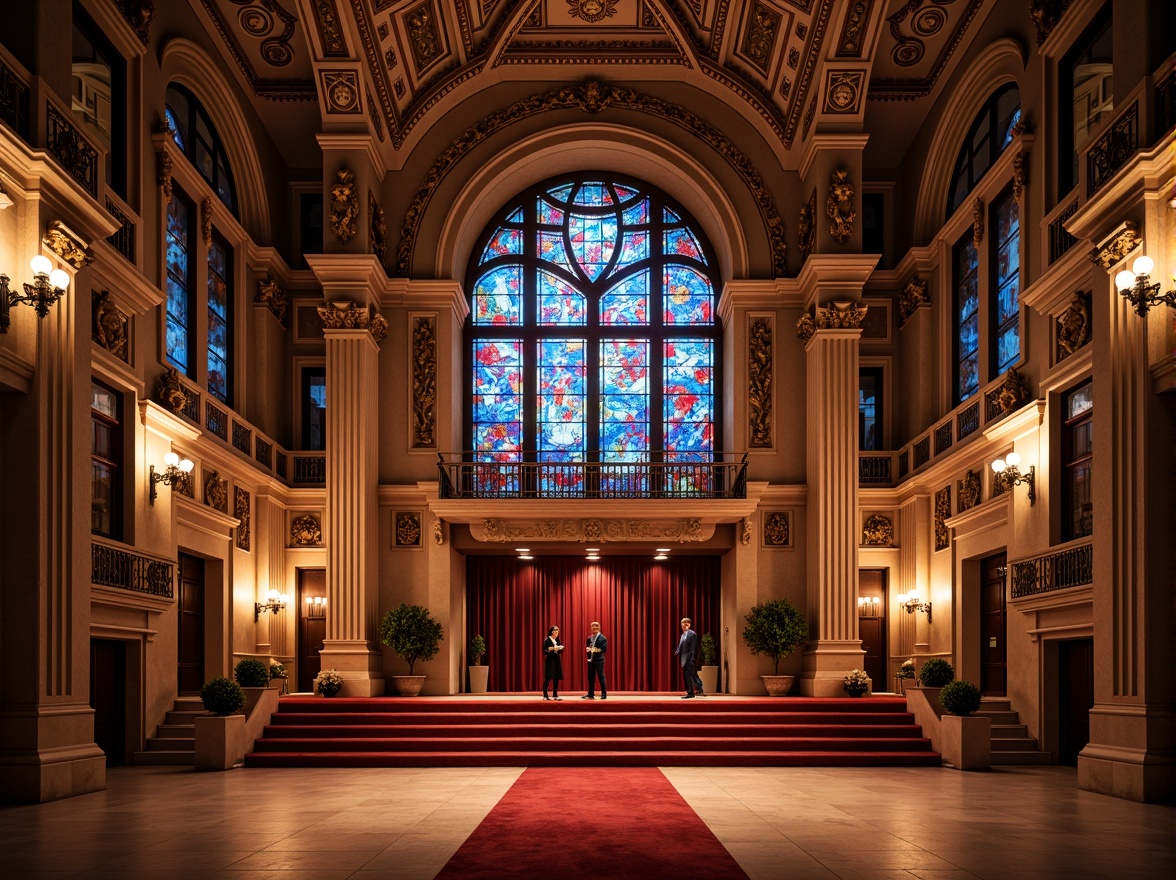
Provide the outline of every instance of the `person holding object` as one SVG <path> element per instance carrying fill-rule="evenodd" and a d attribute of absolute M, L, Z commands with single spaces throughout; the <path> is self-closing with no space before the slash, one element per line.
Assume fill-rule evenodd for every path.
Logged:
<path fill-rule="evenodd" d="M 697 635 L 691 628 L 692 622 L 690 618 L 681 618 L 680 625 L 682 631 L 675 654 L 679 659 L 685 682 L 686 695 L 681 699 L 688 699 L 705 696 L 702 683 L 696 672 L 699 643 Z"/>
<path fill-rule="evenodd" d="M 544 672 L 543 695 L 544 700 L 553 699 L 559 702 L 558 691 L 559 683 L 563 677 L 561 653 L 564 648 L 559 637 L 559 627 L 554 625 L 549 628 L 547 636 L 543 641 L 544 663 Z M 548 697 L 548 682 L 552 684 L 552 697 Z"/>
<path fill-rule="evenodd" d="M 586 650 L 588 673 L 588 694 L 581 699 L 595 699 L 594 692 L 594 678 L 599 680 L 600 691 L 602 700 L 607 699 L 607 688 L 604 669 L 604 662 L 607 649 L 607 639 L 601 632 L 601 623 L 593 621 L 591 625 L 591 634 L 587 637 Z"/>

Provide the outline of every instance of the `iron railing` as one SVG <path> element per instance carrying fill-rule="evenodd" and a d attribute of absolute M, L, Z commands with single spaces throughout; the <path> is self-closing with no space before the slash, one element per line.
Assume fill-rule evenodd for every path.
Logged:
<path fill-rule="evenodd" d="M 174 562 L 102 544 L 92 542 L 92 583 L 170 599 L 174 598 L 174 580 L 175 566 Z"/>
<path fill-rule="evenodd" d="M 1025 597 L 1093 583 L 1093 565 L 1092 542 L 1011 562 L 1012 577 L 1011 594 L 1013 599 Z"/>
<path fill-rule="evenodd" d="M 602 498 L 606 499 L 667 498 L 746 498 L 747 454 L 741 460 L 683 461 L 592 462 L 476 461 L 473 452 L 449 456 L 438 454 L 439 497 L 452 499 L 523 498 Z"/>

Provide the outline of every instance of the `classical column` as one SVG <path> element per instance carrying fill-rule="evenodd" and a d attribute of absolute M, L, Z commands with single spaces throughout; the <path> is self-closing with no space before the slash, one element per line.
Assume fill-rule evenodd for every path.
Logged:
<path fill-rule="evenodd" d="M 930 575 L 929 571 L 931 522 L 931 498 L 926 495 L 918 495 L 903 503 L 899 511 L 899 555 L 898 582 L 890 585 L 891 596 L 914 590 L 926 601 L 930 596 Z M 893 602 L 890 607 L 897 618 L 900 641 L 898 653 L 911 655 L 929 653 L 930 625 L 925 614 L 908 613 Z"/>

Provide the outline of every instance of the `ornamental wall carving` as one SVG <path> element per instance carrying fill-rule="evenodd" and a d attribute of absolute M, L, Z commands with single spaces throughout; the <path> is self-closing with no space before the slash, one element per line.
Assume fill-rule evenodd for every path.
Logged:
<path fill-rule="evenodd" d="M 790 511 L 773 511 L 765 514 L 763 529 L 763 541 L 765 546 L 774 547 L 791 547 Z"/>
<path fill-rule="evenodd" d="M 79 270 L 93 263 L 94 258 L 92 252 L 84 244 L 80 237 L 60 221 L 53 221 L 48 227 L 43 240 L 44 244 L 60 258 L 75 269 Z"/>
<path fill-rule="evenodd" d="M 646 520 L 626 519 L 496 519 L 486 518 L 479 524 L 471 524 L 471 533 L 477 541 L 496 543 L 525 539 L 542 541 L 613 542 L 659 540 L 690 543 L 708 540 L 714 534 L 714 524 L 704 524 L 697 518 Z"/>
<path fill-rule="evenodd" d="M 826 201 L 826 214 L 830 221 L 829 233 L 835 242 L 844 243 L 852 236 L 856 213 L 854 206 L 854 188 L 849 179 L 849 172 L 844 169 L 838 169 L 833 171 Z"/>
<path fill-rule="evenodd" d="M 1030 13 L 1036 32 L 1036 43 L 1039 47 L 1049 35 L 1060 20 L 1062 15 L 1070 4 L 1071 0 L 1030 0 L 1029 7 Z"/>
<path fill-rule="evenodd" d="M 875 514 L 867 518 L 863 526 L 862 539 L 862 545 L 879 546 L 892 546 L 894 537 L 894 527 L 891 518 L 879 514 Z"/>
<path fill-rule="evenodd" d="M 250 493 L 240 487 L 234 487 L 234 514 L 239 520 L 236 536 L 236 548 L 246 551 L 250 550 L 251 537 L 250 514 Z"/>
<path fill-rule="evenodd" d="M 1127 221 L 1119 227 L 1110 239 L 1094 250 L 1091 255 L 1091 261 L 1108 271 L 1120 262 L 1142 242 L 1134 223 Z"/>
<path fill-rule="evenodd" d="M 359 210 L 359 201 L 353 172 L 342 167 L 337 173 L 335 182 L 331 188 L 331 198 L 329 210 L 329 225 L 340 242 L 347 243 L 356 235 Z"/>
<path fill-rule="evenodd" d="M 853 329 L 860 328 L 869 308 L 858 303 L 837 301 L 826 307 L 814 307 L 813 312 L 805 311 L 797 323 L 797 337 L 807 342 L 818 329 Z"/>
<path fill-rule="evenodd" d="M 977 471 L 968 470 L 965 476 L 958 484 L 958 511 L 962 512 L 970 509 L 978 504 L 981 499 L 981 486 L 980 475 Z"/>
<path fill-rule="evenodd" d="M 361 113 L 358 72 L 354 70 L 324 70 L 319 72 L 321 92 L 326 105 L 327 112 L 342 114 L 356 114 Z"/>
<path fill-rule="evenodd" d="M 816 190 L 814 189 L 808 201 L 800 210 L 798 225 L 798 244 L 802 264 L 814 250 L 815 244 L 815 236 Z"/>
<path fill-rule="evenodd" d="M 822 112 L 835 115 L 852 115 L 860 112 L 866 72 L 859 70 L 833 70 L 829 72 L 828 87 Z"/>
<path fill-rule="evenodd" d="M 92 311 L 93 317 L 92 338 L 104 349 L 124 362 L 129 362 L 128 341 L 128 327 L 129 319 L 118 309 L 108 291 L 104 291 L 93 293 L 93 304 Z"/>
<path fill-rule="evenodd" d="M 928 293 L 928 282 L 919 278 L 917 273 L 904 289 L 900 297 L 899 305 L 900 313 L 899 324 L 900 330 L 910 317 L 920 306 L 930 303 L 930 297 Z"/>
<path fill-rule="evenodd" d="M 750 544 L 753 536 L 753 523 L 751 517 L 745 517 L 742 521 L 742 526 L 740 534 L 740 541 L 742 545 L 746 546 Z"/>
<path fill-rule="evenodd" d="M 949 547 L 950 540 L 946 521 L 951 515 L 951 489 L 950 484 L 935 494 L 934 529 L 934 549 L 938 551 Z"/>
<path fill-rule="evenodd" d="M 1090 342 L 1092 334 L 1091 317 L 1091 293 L 1078 290 L 1074 295 L 1067 309 L 1057 318 L 1056 329 L 1056 360 L 1060 362 Z"/>
<path fill-rule="evenodd" d="M 294 519 L 291 525 L 290 539 L 294 546 L 320 546 L 322 542 L 322 535 L 319 520 L 311 514 L 305 514 Z"/>
<path fill-rule="evenodd" d="M 436 375 L 437 364 L 436 329 L 436 319 L 431 316 L 416 316 L 413 321 L 412 358 L 413 417 L 412 438 L 412 448 L 432 448 L 436 446 L 436 398 L 437 394 Z"/>
<path fill-rule="evenodd" d="M 178 415 L 184 412 L 188 405 L 189 393 L 181 381 L 177 370 L 173 367 L 169 367 L 159 378 L 156 389 L 156 400 L 173 414 Z"/>
<path fill-rule="evenodd" d="M 135 31 L 136 35 L 144 46 L 148 45 L 150 41 L 150 26 L 156 12 L 155 0 L 117 0 L 117 5 L 124 18 Z"/>
<path fill-rule="evenodd" d="M 422 543 L 422 535 L 421 514 L 417 512 L 396 512 L 394 516 L 394 547 L 420 547 Z"/>
<path fill-rule="evenodd" d="M 388 325 L 386 320 L 381 314 L 373 312 L 370 307 L 358 305 L 348 301 L 336 301 L 316 308 L 324 329 L 368 329 L 377 345 L 387 336 Z"/>
<path fill-rule="evenodd" d="M 1030 395 L 1030 388 L 1027 378 L 1014 367 L 1007 371 L 998 396 L 998 403 L 1003 414 L 1018 408 L 1028 400 Z"/>
<path fill-rule="evenodd" d="M 434 542 L 438 545 L 444 545 L 444 531 L 442 523 L 440 519 L 436 519 L 433 524 L 432 531 Z"/>
<path fill-rule="evenodd" d="M 204 488 L 204 497 L 206 505 L 223 513 L 228 513 L 228 506 L 227 481 L 220 477 L 219 473 L 214 470 L 207 475 Z"/>
<path fill-rule="evenodd" d="M 156 154 L 159 166 L 157 181 L 162 190 L 163 197 L 165 202 L 170 202 L 172 195 L 172 190 L 173 186 L 172 179 L 172 160 L 169 154 L 166 150 L 162 150 Z"/>
<path fill-rule="evenodd" d="M 258 280 L 257 292 L 254 300 L 255 304 L 265 305 L 284 329 L 286 325 L 288 302 L 286 293 L 281 287 L 277 281 L 267 274 L 264 278 Z"/>
<path fill-rule="evenodd" d="M 773 427 L 773 340 L 772 319 L 767 316 L 752 317 L 749 335 L 748 358 L 748 380 L 749 448 L 768 448 L 772 447 Z"/>

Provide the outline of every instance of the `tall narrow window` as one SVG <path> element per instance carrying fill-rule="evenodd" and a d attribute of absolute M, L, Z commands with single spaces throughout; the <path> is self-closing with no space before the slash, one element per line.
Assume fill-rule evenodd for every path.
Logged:
<path fill-rule="evenodd" d="M 326 449 L 326 382 L 324 366 L 302 367 L 301 386 L 302 450 L 319 451 Z"/>
<path fill-rule="evenodd" d="M 91 388 L 92 447 L 91 458 L 92 484 L 92 533 L 115 539 L 121 538 L 122 481 L 122 461 L 121 402 L 119 394 L 94 381 Z"/>
<path fill-rule="evenodd" d="M 98 133 L 107 151 L 105 179 L 113 190 L 122 195 L 126 194 L 127 119 L 126 114 L 126 62 L 81 6 L 75 2 L 73 8 L 71 87 L 71 108 L 76 116 L 92 126 Z"/>
<path fill-rule="evenodd" d="M 169 85 L 166 92 L 165 117 L 171 130 L 173 140 L 226 206 L 236 216 L 237 209 L 233 179 L 224 147 L 208 114 L 195 96 L 184 87 L 174 83 Z"/>
<path fill-rule="evenodd" d="M 1108 4 L 1059 64 L 1058 74 L 1059 102 L 1059 150 L 1058 154 L 1059 196 L 1065 195 L 1077 184 L 1079 154 L 1089 141 L 1090 136 L 1113 111 L 1113 36 L 1110 4 Z"/>
<path fill-rule="evenodd" d="M 174 188 L 167 210 L 166 252 L 167 270 L 166 353 L 169 362 L 182 374 L 192 377 L 195 365 L 192 355 L 193 343 L 192 284 L 193 273 L 191 243 L 192 205 Z"/>
<path fill-rule="evenodd" d="M 1088 381 L 1063 396 L 1063 414 L 1065 419 L 1063 431 L 1063 512 L 1062 535 L 1064 541 L 1091 535 L 1093 530 L 1092 484 L 1091 473 L 1093 442 L 1092 421 L 1093 409 L 1092 382 Z"/>
<path fill-rule="evenodd" d="M 993 331 L 995 335 L 993 349 L 995 354 L 994 375 L 999 375 L 1015 365 L 1020 358 L 1019 296 L 1020 292 L 1020 233 L 1018 205 L 1010 189 L 998 200 L 993 209 L 996 225 L 996 234 L 993 241 L 995 252 L 995 268 L 994 279 L 996 294 L 993 300 Z"/>
<path fill-rule="evenodd" d="M 882 424 L 882 408 L 883 400 L 882 393 L 883 371 L 881 367 L 859 368 L 859 449 L 864 452 L 883 449 Z"/>
<path fill-rule="evenodd" d="M 208 303 L 207 383 L 209 392 L 223 402 L 229 403 L 231 383 L 230 363 L 231 351 L 231 251 L 220 236 L 214 234 L 208 251 Z"/>
<path fill-rule="evenodd" d="M 959 403 L 976 393 L 980 383 L 979 338 L 979 268 L 977 251 L 970 231 L 954 248 L 955 318 L 956 387 L 955 402 Z"/>
<path fill-rule="evenodd" d="M 1014 127 L 1021 117 L 1019 89 L 1010 84 L 1002 87 L 992 94 L 976 117 L 958 154 L 953 170 L 946 215 L 950 218 L 1012 140 L 1014 136 Z"/>

